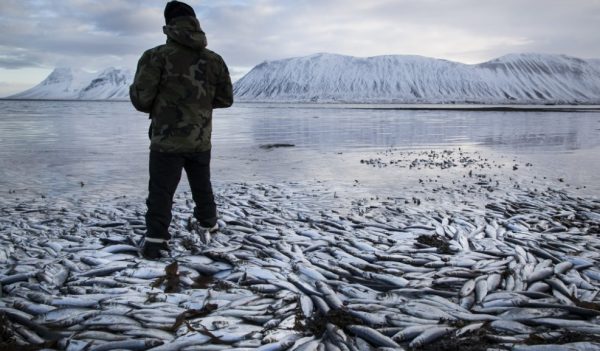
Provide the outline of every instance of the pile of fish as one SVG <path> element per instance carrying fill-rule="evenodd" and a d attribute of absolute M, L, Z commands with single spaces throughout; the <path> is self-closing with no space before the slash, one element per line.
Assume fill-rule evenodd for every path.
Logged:
<path fill-rule="evenodd" d="M 307 192 L 284 186 L 235 184 L 219 190 L 220 231 L 207 246 L 201 243 L 197 234 L 187 229 L 193 206 L 190 194 L 182 194 L 175 200 L 170 257 L 155 262 L 139 258 L 136 246 L 144 234 L 144 202 L 123 198 L 93 202 L 83 200 L 55 203 L 48 199 L 24 200 L 0 199 L 0 349 L 19 349 L 23 345 L 64 350 L 392 350 L 413 349 L 450 350 L 600 350 L 600 202 L 551 191 L 532 193 L 519 189 L 484 206 L 430 210 L 394 199 L 359 200 L 329 210 L 307 201 Z"/>

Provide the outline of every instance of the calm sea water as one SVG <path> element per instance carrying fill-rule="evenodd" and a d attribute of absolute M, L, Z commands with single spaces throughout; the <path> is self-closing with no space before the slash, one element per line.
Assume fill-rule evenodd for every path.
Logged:
<path fill-rule="evenodd" d="M 464 175 L 460 169 L 420 171 L 397 167 L 375 168 L 361 164 L 360 160 L 374 158 L 380 152 L 391 149 L 396 153 L 427 150 L 458 149 L 508 164 L 519 163 L 518 172 L 508 168 L 501 171 L 524 180 L 545 178 L 550 185 L 559 178 L 584 195 L 600 196 L 600 112 L 526 112 L 381 110 L 348 106 L 299 106 L 256 104 L 238 104 L 231 108 L 214 112 L 212 181 L 217 185 L 229 182 L 319 182 L 343 189 L 359 183 L 366 192 L 392 193 L 415 185 L 423 176 L 446 175 L 448 180 Z M 149 121 L 145 115 L 137 112 L 126 102 L 0 101 L 0 195 L 10 191 L 30 192 L 52 196 L 82 192 L 141 195 L 145 193 L 147 184 L 148 145 L 147 130 Z M 259 146 L 274 143 L 295 144 L 293 148 L 264 149 Z M 530 162 L 533 167 L 523 167 Z"/>

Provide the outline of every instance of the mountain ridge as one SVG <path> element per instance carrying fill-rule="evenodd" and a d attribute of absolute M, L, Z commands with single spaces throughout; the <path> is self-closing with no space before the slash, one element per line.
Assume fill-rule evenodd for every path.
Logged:
<path fill-rule="evenodd" d="M 262 62 L 234 84 L 237 101 L 290 102 L 403 103 L 467 103 L 500 104 L 600 104 L 600 60 L 585 60 L 569 56 L 531 53 L 511 54 L 477 64 L 468 64 L 414 55 L 385 55 L 362 58 L 328 53 L 318 53 L 309 56 Z"/>
<path fill-rule="evenodd" d="M 237 102 L 313 102 L 338 103 L 452 104 L 600 104 L 600 59 L 582 59 L 570 56 L 532 53 L 509 54 L 477 64 L 468 64 L 416 55 L 382 55 L 363 58 L 329 53 L 319 53 L 306 56 L 261 62 L 233 85 Z M 72 68 L 58 67 L 37 86 L 6 98 L 11 99 L 72 100 L 129 100 L 128 89 L 133 77 L 131 70 L 111 67 L 96 73 L 92 73 Z"/>

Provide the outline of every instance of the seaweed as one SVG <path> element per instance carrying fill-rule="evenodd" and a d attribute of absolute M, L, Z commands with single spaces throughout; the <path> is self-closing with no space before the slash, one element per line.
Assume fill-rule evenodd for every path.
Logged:
<path fill-rule="evenodd" d="M 165 276 L 157 278 L 157 280 L 152 283 L 150 287 L 157 288 L 165 282 L 165 287 L 164 289 L 165 293 L 175 293 L 180 291 L 180 274 L 178 271 L 178 265 L 177 261 L 165 266 Z"/>
<path fill-rule="evenodd" d="M 424 234 L 417 237 L 416 240 L 419 243 L 428 246 L 437 248 L 439 253 L 446 254 L 453 254 L 447 241 L 442 237 L 438 235 L 430 235 Z"/>
<path fill-rule="evenodd" d="M 595 334 L 587 334 L 578 332 L 570 331 L 564 331 L 555 338 L 551 339 L 542 337 L 536 334 L 531 334 L 528 339 L 525 340 L 524 343 L 529 345 L 550 344 L 561 344 L 577 342 L 600 342 L 600 336 Z"/>
<path fill-rule="evenodd" d="M 15 333 L 14 328 L 12 324 L 4 312 L 0 312 L 0 343 L 4 344 L 5 343 L 9 344 L 15 342 L 15 338 L 14 337 Z"/>
<path fill-rule="evenodd" d="M 191 309 L 181 313 L 177 318 L 175 322 L 171 328 L 172 331 L 176 331 L 182 324 L 186 323 L 188 319 L 205 317 L 206 316 L 217 309 L 219 305 L 213 304 L 207 304 L 200 309 Z M 188 327 L 190 327 L 189 325 L 188 323 Z"/>
<path fill-rule="evenodd" d="M 487 333 L 484 329 L 480 329 L 467 336 L 463 336 L 459 337 L 453 336 L 446 337 L 427 345 L 422 346 L 419 350 L 430 351 L 482 351 L 499 346 L 498 344 L 486 338 Z"/>
<path fill-rule="evenodd" d="M 598 303 L 590 302 L 586 301 L 582 301 L 576 298 L 572 297 L 571 300 L 573 300 L 576 306 L 582 308 L 598 311 L 600 311 L 600 304 Z"/>
<path fill-rule="evenodd" d="M 296 146 L 294 144 L 284 143 L 275 143 L 273 144 L 266 144 L 260 145 L 260 148 L 263 149 L 270 150 L 275 148 L 294 147 Z"/>
<path fill-rule="evenodd" d="M 7 351 L 34 351 L 47 349 L 56 347 L 57 341 L 48 341 L 38 345 L 22 345 L 19 341 L 18 343 L 16 337 L 18 333 L 9 318 L 4 312 L 0 311 L 0 350 Z"/>
<path fill-rule="evenodd" d="M 213 277 L 211 276 L 206 276 L 200 275 L 202 276 L 198 276 L 194 281 L 194 285 L 193 283 L 192 288 L 197 289 L 205 289 L 209 288 L 211 284 L 215 281 Z"/>
<path fill-rule="evenodd" d="M 329 323 L 333 324 L 341 328 L 344 328 L 349 325 L 364 325 L 363 321 L 353 316 L 344 308 L 338 309 L 330 309 L 325 315 L 321 313 L 316 313 L 313 317 L 306 319 L 305 328 L 314 335 L 320 338 L 326 330 L 326 325 Z"/>
<path fill-rule="evenodd" d="M 226 291 L 228 290 L 236 287 L 234 284 L 223 280 L 218 280 L 212 285 L 213 290 L 220 291 Z"/>

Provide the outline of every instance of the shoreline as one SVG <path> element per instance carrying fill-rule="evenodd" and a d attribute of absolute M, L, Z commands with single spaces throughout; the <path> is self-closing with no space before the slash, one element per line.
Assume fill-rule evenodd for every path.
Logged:
<path fill-rule="evenodd" d="M 383 102 L 317 102 L 303 101 L 299 102 L 273 101 L 238 101 L 235 105 L 248 106 L 256 105 L 262 108 L 294 108 L 298 107 L 307 108 L 328 108 L 351 109 L 378 110 L 413 110 L 417 111 L 422 110 L 459 111 L 476 111 L 489 112 L 493 111 L 508 112 L 600 112 L 600 104 L 512 104 L 480 103 L 405 103 Z M 130 103 L 127 99 L 101 100 L 55 99 L 26 99 L 0 98 L 0 101 L 25 102 L 73 102 Z"/>

